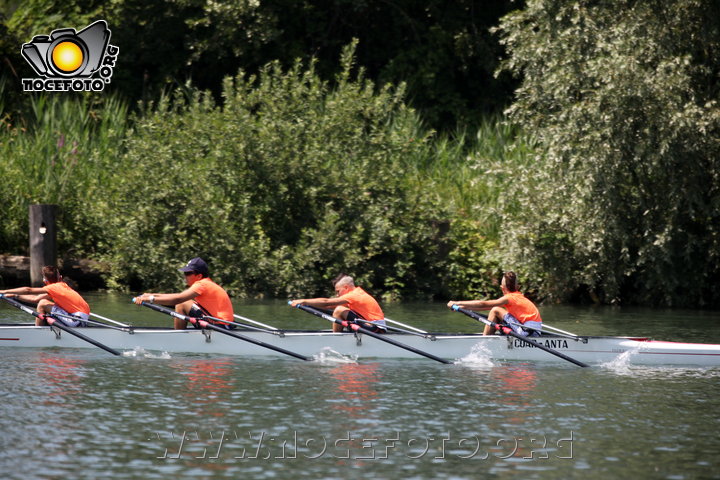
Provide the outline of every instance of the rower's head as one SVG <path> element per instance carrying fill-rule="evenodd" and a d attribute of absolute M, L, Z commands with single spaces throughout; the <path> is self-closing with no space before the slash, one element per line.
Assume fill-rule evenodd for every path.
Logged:
<path fill-rule="evenodd" d="M 179 269 L 180 272 L 184 273 L 187 285 L 189 286 L 200 280 L 209 276 L 209 269 L 207 264 L 201 257 L 195 257 L 188 262 L 187 265 Z"/>
<path fill-rule="evenodd" d="M 338 296 L 341 296 L 355 288 L 353 277 L 344 274 L 340 274 L 333 280 L 333 284 L 335 291 Z"/>
<path fill-rule="evenodd" d="M 62 277 L 57 267 L 50 265 L 42 267 L 43 283 L 48 284 L 56 283 L 62 281 Z"/>
<path fill-rule="evenodd" d="M 504 291 L 511 292 L 518 292 L 517 281 L 517 277 L 514 271 L 509 271 L 504 273 L 501 283 L 501 287 Z"/>

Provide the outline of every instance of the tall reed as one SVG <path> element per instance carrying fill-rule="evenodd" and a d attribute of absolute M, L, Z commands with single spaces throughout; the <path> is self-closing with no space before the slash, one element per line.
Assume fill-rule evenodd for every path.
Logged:
<path fill-rule="evenodd" d="M 4 218 L 0 230 L 0 252 L 21 253 L 27 243 L 27 206 L 32 203 L 56 203 L 64 206 L 61 218 L 65 235 L 59 242 L 72 243 L 74 224 L 83 217 L 82 206 L 100 199 L 90 197 L 102 195 L 103 188 L 114 169 L 123 168 L 117 163 L 128 123 L 128 105 L 113 94 L 100 97 L 90 95 L 66 96 L 39 95 L 28 98 L 21 121 L 10 122 L 6 117 L 0 135 L 0 177 L 4 180 L 0 189 L 0 200 Z"/>
<path fill-rule="evenodd" d="M 466 219 L 481 225 L 480 229 L 484 235 L 495 239 L 499 234 L 500 223 L 496 211 L 501 194 L 511 189 L 516 168 L 530 168 L 532 154 L 539 146 L 533 137 L 508 122 L 500 115 L 485 118 L 472 134 L 465 130 L 459 130 L 453 134 L 440 135 L 429 142 L 430 148 L 420 157 L 406 159 L 405 180 L 414 188 L 422 189 L 449 207 L 455 218 Z"/>

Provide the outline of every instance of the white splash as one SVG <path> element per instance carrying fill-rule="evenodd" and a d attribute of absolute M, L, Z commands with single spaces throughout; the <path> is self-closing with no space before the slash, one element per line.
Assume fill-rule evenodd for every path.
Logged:
<path fill-rule="evenodd" d="M 172 358 L 168 352 L 164 351 L 159 354 L 152 353 L 147 351 L 141 347 L 136 347 L 131 350 L 122 351 L 122 355 L 126 357 L 141 358 L 166 359 L 170 359 Z"/>
<path fill-rule="evenodd" d="M 325 364 L 357 364 L 357 355 L 351 356 L 347 356 L 340 353 L 336 351 L 329 347 L 324 347 L 321 351 L 313 356 L 314 360 L 320 363 Z"/>
<path fill-rule="evenodd" d="M 474 368 L 490 368 L 495 366 L 492 360 L 492 355 L 490 351 L 482 341 L 473 346 L 469 354 L 455 361 L 455 364 L 467 366 Z"/>
<path fill-rule="evenodd" d="M 632 374 L 633 372 L 630 368 L 632 362 L 631 361 L 632 357 L 640 351 L 640 346 L 636 346 L 636 347 L 628 350 L 620 354 L 611 361 L 600 364 L 600 367 L 611 371 L 618 374 Z"/>

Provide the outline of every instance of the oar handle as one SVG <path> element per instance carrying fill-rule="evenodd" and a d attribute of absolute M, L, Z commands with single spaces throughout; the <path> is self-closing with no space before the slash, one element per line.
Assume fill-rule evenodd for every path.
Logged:
<path fill-rule="evenodd" d="M 0 299 L 4 300 L 9 304 L 39 319 L 44 320 L 46 316 L 24 305 L 18 301 L 12 299 L 4 294 L 0 294 Z"/>
<path fill-rule="evenodd" d="M 337 324 L 351 329 L 355 331 L 369 332 L 369 330 L 363 328 L 356 323 L 350 322 L 346 320 L 339 319 L 325 313 L 319 309 L 318 309 L 304 305 L 298 305 L 295 307 L 302 310 Z"/>
<path fill-rule="evenodd" d="M 144 301 L 142 301 L 140 305 L 149 308 L 158 312 L 166 314 L 178 319 L 183 320 L 189 322 L 193 325 L 197 323 L 204 328 L 203 324 L 199 323 L 200 319 L 193 317 L 188 316 L 175 311 L 157 304 Z M 136 303 L 136 297 L 132 298 L 132 303 Z"/>
<path fill-rule="evenodd" d="M 157 304 L 143 301 L 141 305 L 161 313 L 164 313 L 173 317 L 190 323 L 194 325 L 198 325 L 202 328 L 207 328 L 210 326 L 215 326 L 203 318 L 192 317 L 187 315 L 182 314 L 173 310 Z M 137 298 L 133 298 L 132 301 L 134 304 Z M 213 319 L 215 317 L 207 317 Z"/>
<path fill-rule="evenodd" d="M 176 312 L 176 311 L 157 304 L 144 301 L 139 305 L 141 305 L 161 313 L 164 313 L 178 319 L 188 322 L 194 325 L 197 324 L 203 328 L 206 328 L 206 326 L 211 324 L 202 318 L 193 317 Z M 135 296 L 132 300 L 134 304 L 136 300 Z"/>
<path fill-rule="evenodd" d="M 298 304 L 296 307 L 297 308 L 307 312 L 325 319 L 332 322 L 340 325 L 344 327 L 350 328 L 355 331 L 362 328 L 359 324 L 336 318 L 326 313 L 322 310 L 318 308 Z M 291 305 L 291 301 L 287 303 Z"/>

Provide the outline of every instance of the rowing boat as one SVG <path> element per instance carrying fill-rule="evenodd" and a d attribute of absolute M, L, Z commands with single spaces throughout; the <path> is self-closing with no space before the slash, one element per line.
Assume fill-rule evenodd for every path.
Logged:
<path fill-rule="evenodd" d="M 576 339 L 547 334 L 535 339 L 542 345 L 592 365 L 602 364 L 614 361 L 621 355 L 627 357 L 628 364 L 649 365 L 677 365 L 720 366 L 720 345 L 657 341 L 648 338 L 601 336 L 581 336 Z M 282 353 L 207 330 L 194 329 L 176 330 L 158 327 L 133 327 L 132 332 L 100 327 L 77 327 L 84 335 L 118 350 L 129 351 L 140 349 L 173 353 L 211 354 L 251 356 L 278 356 Z M 473 354 L 501 361 L 560 362 L 558 358 L 513 337 L 495 335 L 439 333 L 424 337 L 399 333 L 388 333 L 387 337 L 432 354 L 450 360 L 463 358 Z M 409 351 L 395 347 L 362 334 L 315 331 L 285 330 L 283 336 L 260 332 L 237 330 L 254 339 L 309 356 L 317 355 L 330 349 L 339 354 L 355 358 L 423 358 Z M 95 348 L 90 344 L 52 327 L 27 324 L 0 324 L 0 347 L 67 348 Z"/>

